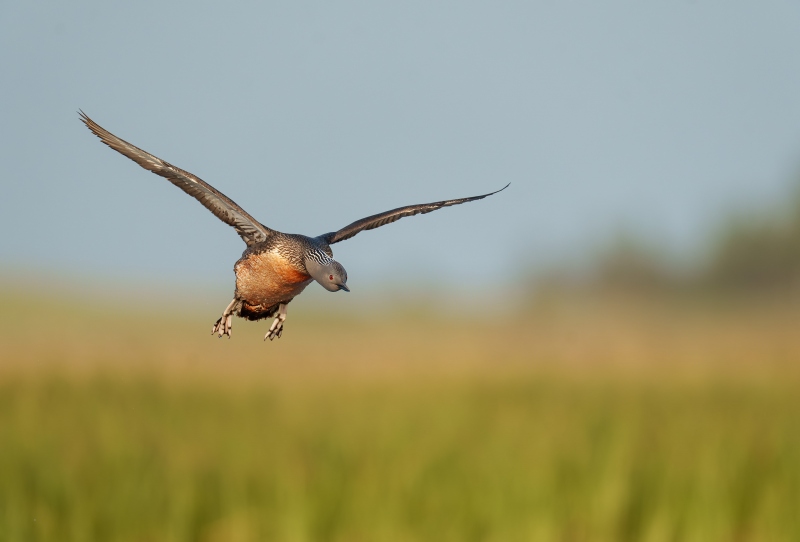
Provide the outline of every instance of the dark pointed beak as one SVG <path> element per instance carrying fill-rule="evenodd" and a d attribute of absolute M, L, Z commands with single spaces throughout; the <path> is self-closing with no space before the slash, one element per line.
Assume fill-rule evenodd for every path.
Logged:
<path fill-rule="evenodd" d="M 347 292 L 350 292 L 349 288 L 344 284 L 339 284 L 340 291 L 341 290 L 343 290 Z"/>

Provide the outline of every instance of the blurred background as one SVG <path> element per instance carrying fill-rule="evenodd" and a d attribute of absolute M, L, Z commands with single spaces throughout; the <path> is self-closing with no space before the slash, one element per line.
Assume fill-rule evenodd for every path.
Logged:
<path fill-rule="evenodd" d="M 715 1 L 645 4 L 579 1 L 566 4 L 521 2 L 285 3 L 136 2 L 6 3 L 0 5 L 0 60 L 3 66 L 0 228 L 0 540 L 389 540 L 797 540 L 800 493 L 800 225 L 800 7 L 782 1 L 737 6 Z M 315 236 L 396 206 L 510 189 L 485 200 L 392 224 L 333 247 L 348 271 L 351 294 L 331 295 L 314 284 L 292 303 L 282 340 L 262 343 L 269 322 L 236 321 L 231 341 L 207 336 L 234 290 L 232 267 L 244 247 L 237 235 L 185 194 L 102 145 L 77 120 L 79 107 L 111 132 L 207 180 L 272 229 Z"/>

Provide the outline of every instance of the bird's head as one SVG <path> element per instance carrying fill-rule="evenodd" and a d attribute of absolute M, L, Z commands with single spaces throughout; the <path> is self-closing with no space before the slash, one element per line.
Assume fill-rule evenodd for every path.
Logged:
<path fill-rule="evenodd" d="M 347 272 L 340 263 L 334 260 L 323 252 L 314 250 L 307 254 L 304 262 L 307 270 L 311 277 L 319 283 L 326 289 L 333 292 L 340 290 L 350 292 L 346 284 L 347 280 Z"/>

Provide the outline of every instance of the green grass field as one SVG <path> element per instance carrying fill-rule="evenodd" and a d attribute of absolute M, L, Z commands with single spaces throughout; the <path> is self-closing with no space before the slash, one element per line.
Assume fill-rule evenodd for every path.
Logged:
<path fill-rule="evenodd" d="M 166 313 L 156 316 L 100 304 L 71 308 L 59 298 L 31 304 L 22 293 L 5 294 L 0 328 L 0 540 L 7 541 L 251 541 L 417 541 L 799 540 L 800 536 L 800 348 L 797 309 L 775 307 L 711 309 L 621 307 L 553 308 L 522 316 L 509 316 L 479 330 L 475 318 L 406 320 L 399 314 L 333 320 L 296 304 L 282 340 L 263 344 L 264 323 L 235 322 L 232 341 L 207 336 L 216 309 Z"/>

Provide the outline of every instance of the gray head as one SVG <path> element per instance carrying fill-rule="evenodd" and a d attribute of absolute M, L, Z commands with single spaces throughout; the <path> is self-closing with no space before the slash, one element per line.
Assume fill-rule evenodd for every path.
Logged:
<path fill-rule="evenodd" d="M 347 273 L 341 264 L 330 257 L 324 252 L 317 250 L 311 250 L 306 253 L 304 261 L 307 270 L 311 277 L 328 290 L 334 292 L 339 290 L 350 291 L 346 284 L 347 280 Z"/>

